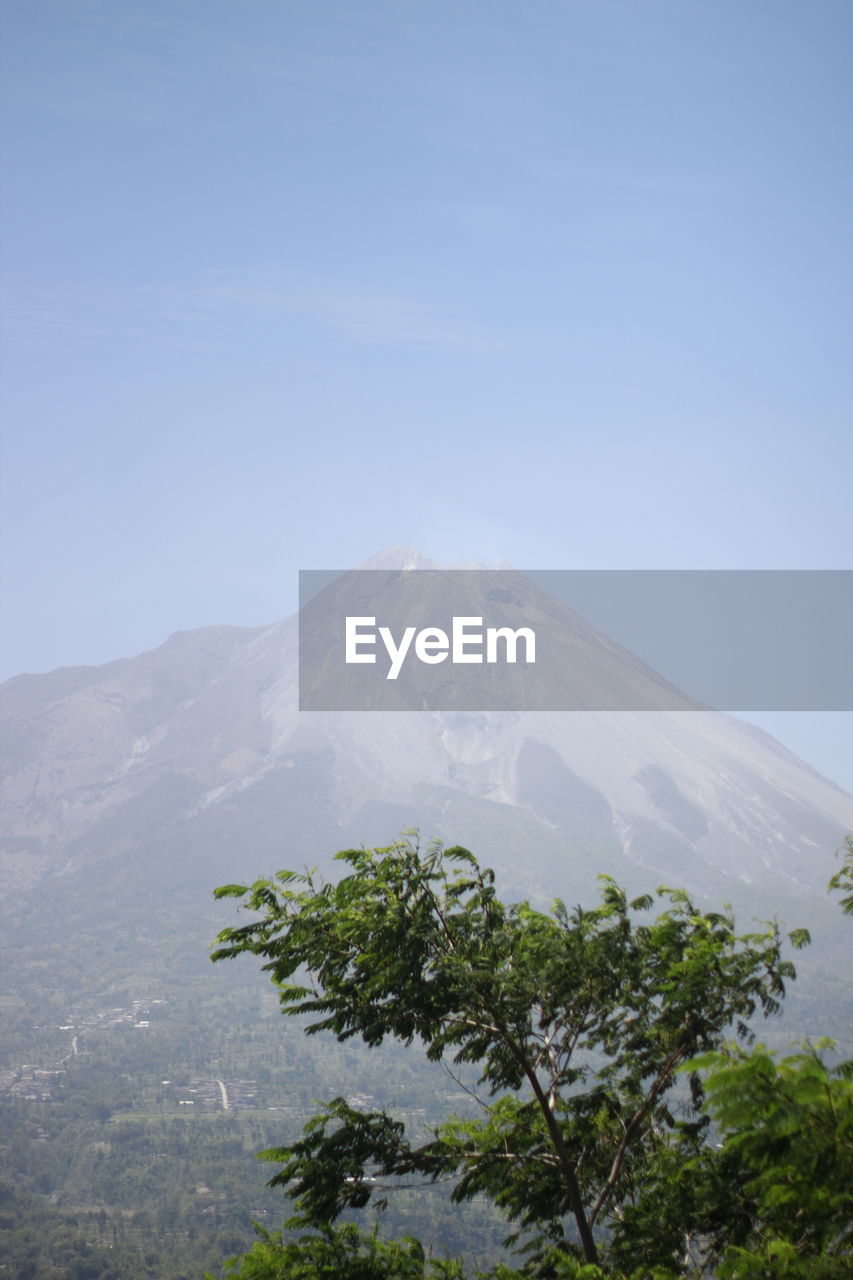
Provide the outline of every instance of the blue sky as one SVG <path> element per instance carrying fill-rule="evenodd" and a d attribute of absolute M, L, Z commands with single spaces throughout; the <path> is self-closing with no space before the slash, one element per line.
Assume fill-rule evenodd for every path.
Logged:
<path fill-rule="evenodd" d="M 145 0 L 35 0 L 3 7 L 3 275 L 2 676 L 138 653 L 176 631 L 215 622 L 270 622 L 295 608 L 297 569 L 355 565 L 389 543 L 411 543 L 442 563 L 472 559 L 541 568 L 850 568 L 853 399 L 851 241 L 853 218 L 853 8 L 844 0 L 642 0 L 411 0 Z M 818 763 L 853 784 L 849 717 L 832 717 L 816 730 Z"/>

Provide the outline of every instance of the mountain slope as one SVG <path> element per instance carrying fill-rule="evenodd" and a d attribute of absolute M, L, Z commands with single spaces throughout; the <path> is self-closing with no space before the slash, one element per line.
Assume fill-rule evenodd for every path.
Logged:
<path fill-rule="evenodd" d="M 0 887 L 13 893 L 113 861 L 157 864 L 166 849 L 179 877 L 245 874 L 292 848 L 299 860 L 320 855 L 319 840 L 393 838 L 395 825 L 376 832 L 376 819 L 425 824 L 454 840 L 464 835 L 447 824 L 454 807 L 489 807 L 495 820 L 523 817 L 545 831 L 564 833 L 566 867 L 632 866 L 710 894 L 749 886 L 797 894 L 822 888 L 832 871 L 834 850 L 853 825 L 853 799 L 759 730 L 731 717 L 708 711 L 634 712 L 298 712 L 295 621 L 291 619 L 260 629 L 212 627 L 173 636 L 158 650 L 103 666 L 19 677 L 0 688 L 2 739 Z M 511 850 L 484 851 L 508 873 L 514 871 Z M 535 865 L 526 866 L 527 877 L 540 881 Z"/>

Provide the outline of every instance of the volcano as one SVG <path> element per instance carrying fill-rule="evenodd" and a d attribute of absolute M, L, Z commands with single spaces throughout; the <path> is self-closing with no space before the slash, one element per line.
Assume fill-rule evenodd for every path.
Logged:
<path fill-rule="evenodd" d="M 704 900 L 727 901 L 748 912 L 807 924 L 826 910 L 824 889 L 837 864 L 836 849 L 853 826 L 853 798 L 753 725 L 685 700 L 681 709 L 650 711 L 300 711 L 297 683 L 297 617 L 258 628 L 213 626 L 173 635 L 154 651 L 106 664 L 17 677 L 0 688 L 2 759 L 0 885 L 7 904 L 7 944 L 32 945 L 19 929 L 48 920 L 54 937 L 66 930 L 68 948 L 90 928 L 108 930 L 119 920 L 129 937 L 143 931 L 153 949 L 164 920 L 210 921 L 210 889 L 221 882 L 320 863 L 347 845 L 390 843 L 404 827 L 467 846 L 496 871 L 507 893 L 536 900 L 588 898 L 601 871 L 644 889 L 662 882 L 684 886 Z M 606 649 L 611 669 L 628 684 L 658 680 L 642 663 L 575 617 L 572 641 L 591 663 Z M 437 568 L 412 550 L 398 547 L 370 561 L 367 568 Z M 519 576 L 522 605 L 535 613 L 543 601 Z"/>

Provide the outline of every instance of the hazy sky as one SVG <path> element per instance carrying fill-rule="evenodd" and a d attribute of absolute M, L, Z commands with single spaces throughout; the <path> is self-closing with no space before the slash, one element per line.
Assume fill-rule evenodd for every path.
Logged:
<path fill-rule="evenodd" d="M 511 0 L 7 0 L 3 6 L 3 619 L 0 676 L 128 655 L 160 643 L 169 632 L 215 622 L 263 624 L 294 609 L 298 567 L 352 566 L 390 543 L 411 543 L 442 563 L 473 559 L 541 568 L 847 568 L 851 566 L 853 111 L 853 8 L 847 0 Z"/>

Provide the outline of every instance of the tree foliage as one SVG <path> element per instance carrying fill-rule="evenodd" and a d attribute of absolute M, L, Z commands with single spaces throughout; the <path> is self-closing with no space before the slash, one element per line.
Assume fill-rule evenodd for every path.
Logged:
<path fill-rule="evenodd" d="M 739 1181 L 752 1207 L 752 1220 L 743 1242 L 726 1246 L 718 1273 L 722 1280 L 791 1276 L 821 1280 L 850 1275 L 853 1209 L 853 1062 L 828 1065 L 824 1056 L 834 1048 L 832 1040 L 825 1039 L 779 1061 L 761 1045 L 750 1052 L 711 1053 L 693 1062 L 696 1068 L 707 1068 L 708 1109 L 723 1135 L 728 1156 L 740 1165 Z"/>
<path fill-rule="evenodd" d="M 464 848 L 421 847 L 411 837 L 385 849 L 347 850 L 337 856 L 349 872 L 333 883 L 287 871 L 252 885 L 225 885 L 217 895 L 239 897 L 256 918 L 220 934 L 214 960 L 256 954 L 275 983 L 284 1013 L 310 1015 L 309 1033 L 331 1032 L 341 1041 L 357 1036 L 373 1047 L 387 1038 L 423 1044 L 430 1059 L 477 1065 L 481 1105 L 476 1118 L 448 1118 L 425 1143 L 413 1144 L 401 1122 L 383 1112 L 361 1112 L 339 1097 L 322 1109 L 295 1143 L 262 1154 L 282 1166 L 272 1182 L 285 1188 L 297 1210 L 289 1225 L 306 1232 L 299 1249 L 331 1247 L 339 1215 L 382 1199 L 399 1181 L 452 1179 L 457 1202 L 485 1194 L 503 1209 L 527 1255 L 520 1273 L 505 1267 L 495 1275 L 594 1276 L 617 1273 L 641 1277 L 701 1274 L 715 1242 L 748 1241 L 752 1206 L 732 1208 L 731 1190 L 747 1186 L 741 1149 L 721 1157 L 707 1144 L 701 1069 L 714 1065 L 728 1035 L 750 1042 L 749 1019 L 777 1012 L 793 969 L 776 924 L 739 936 L 729 911 L 701 912 L 682 889 L 659 889 L 657 916 L 652 894 L 631 900 L 613 880 L 602 876 L 600 904 L 590 909 L 556 902 L 550 914 L 498 899 L 493 876 Z M 408 1264 L 428 1268 L 451 1265 L 410 1256 Z M 301 1273 L 243 1270 L 248 1277 Z M 796 946 L 808 940 L 801 931 L 791 936 Z"/>
<path fill-rule="evenodd" d="M 841 868 L 832 878 L 829 883 L 829 890 L 840 891 L 843 895 L 840 900 L 840 904 L 845 914 L 849 915 L 853 914 L 853 836 L 847 836 L 839 853 L 843 853 L 843 863 Z"/>
<path fill-rule="evenodd" d="M 320 1277 L 336 1280 L 422 1280 L 428 1276 L 437 1280 L 461 1280 L 462 1272 L 455 1263 L 428 1262 L 419 1241 L 409 1238 L 399 1241 L 382 1241 L 375 1231 L 367 1236 L 352 1223 L 340 1226 L 324 1225 L 319 1229 L 294 1239 L 283 1239 L 282 1233 L 272 1233 L 256 1226 L 259 1237 L 253 1248 L 241 1261 L 240 1280 L 315 1280 Z"/>

